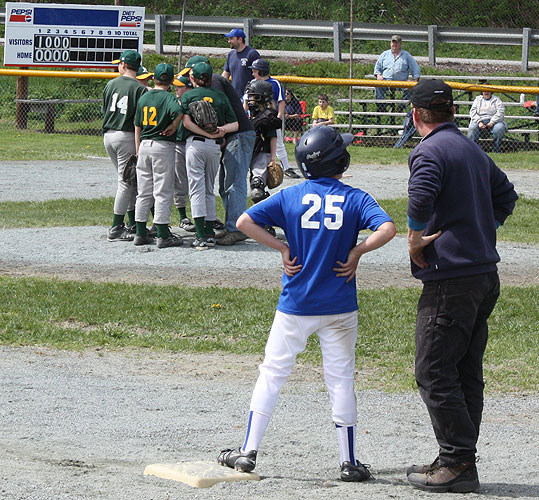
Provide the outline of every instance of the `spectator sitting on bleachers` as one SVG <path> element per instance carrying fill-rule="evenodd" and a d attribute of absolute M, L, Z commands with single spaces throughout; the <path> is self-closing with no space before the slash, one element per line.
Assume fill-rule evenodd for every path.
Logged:
<path fill-rule="evenodd" d="M 314 108 L 313 113 L 313 126 L 330 125 L 334 123 L 334 111 L 332 107 L 328 103 L 328 97 L 325 93 L 318 96 L 318 105 Z"/>
<path fill-rule="evenodd" d="M 501 152 L 501 144 L 507 127 L 505 123 L 505 108 L 502 101 L 490 91 L 483 91 L 480 95 L 476 97 L 470 109 L 470 117 L 471 119 L 468 130 L 468 137 L 477 143 L 482 131 L 487 131 L 491 133 L 493 137 L 493 148 L 494 152 Z M 489 85 L 489 83 L 485 81 L 480 81 L 481 84 Z"/>

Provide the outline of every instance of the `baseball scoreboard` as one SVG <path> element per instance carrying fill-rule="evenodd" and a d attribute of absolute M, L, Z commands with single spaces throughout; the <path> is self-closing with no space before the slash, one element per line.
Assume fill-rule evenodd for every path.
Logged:
<path fill-rule="evenodd" d="M 131 49 L 138 51 L 142 56 L 143 48 L 144 19 L 145 7 L 90 5 L 43 4 L 6 2 L 5 7 L 6 17 L 5 26 L 4 66 L 30 67 L 35 66 L 59 67 L 98 68 L 110 67 L 112 61 L 118 59 L 124 50 Z"/>

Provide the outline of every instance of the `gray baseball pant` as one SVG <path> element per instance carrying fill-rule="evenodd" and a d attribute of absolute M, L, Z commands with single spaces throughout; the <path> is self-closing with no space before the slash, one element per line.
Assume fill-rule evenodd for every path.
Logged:
<path fill-rule="evenodd" d="M 189 185 L 189 195 L 191 203 L 191 213 L 194 218 L 205 217 L 208 221 L 216 220 L 216 206 L 214 190 L 215 179 L 219 168 L 220 151 L 220 147 L 214 139 L 200 138 L 196 136 L 190 136 L 186 142 L 186 166 Z"/>
<path fill-rule="evenodd" d="M 175 174 L 174 197 L 174 204 L 177 208 L 186 207 L 189 190 L 186 166 L 186 159 L 185 155 L 186 143 L 184 142 L 176 142 L 175 147 Z"/>
<path fill-rule="evenodd" d="M 137 179 L 138 191 L 135 208 L 135 222 L 147 222 L 153 204 L 154 208 L 154 224 L 169 224 L 174 191 L 175 161 L 175 143 L 168 141 L 142 140 L 139 149 L 139 156 L 137 166 Z"/>
<path fill-rule="evenodd" d="M 136 154 L 135 137 L 134 132 L 127 132 L 123 131 L 109 130 L 104 135 L 104 146 L 111 160 L 117 171 L 118 179 L 117 190 L 114 202 L 114 214 L 121 215 L 125 215 L 127 211 L 131 211 L 135 209 L 135 201 L 137 193 L 137 188 L 123 181 L 123 171 L 131 155 Z"/>

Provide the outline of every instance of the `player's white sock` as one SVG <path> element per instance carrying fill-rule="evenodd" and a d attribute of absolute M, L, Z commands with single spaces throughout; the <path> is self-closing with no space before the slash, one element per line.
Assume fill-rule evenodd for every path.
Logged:
<path fill-rule="evenodd" d="M 340 454 L 340 462 L 341 464 L 346 461 L 356 464 L 355 452 L 356 432 L 356 426 L 342 426 L 335 424 L 336 428 Z"/>
<path fill-rule="evenodd" d="M 249 416 L 249 421 L 245 441 L 242 447 L 242 452 L 254 450 L 258 450 L 261 441 L 270 420 L 269 416 L 254 411 L 250 411 Z"/>

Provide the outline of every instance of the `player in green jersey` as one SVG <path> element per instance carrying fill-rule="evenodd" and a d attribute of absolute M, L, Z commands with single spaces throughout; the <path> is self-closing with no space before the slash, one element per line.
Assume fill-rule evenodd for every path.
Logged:
<path fill-rule="evenodd" d="M 154 205 L 154 223 L 157 229 L 157 248 L 181 246 L 183 242 L 180 237 L 171 233 L 169 228 L 174 189 L 175 137 L 161 134 L 172 123 L 175 131 L 182 118 L 182 112 L 175 96 L 168 92 L 174 78 L 174 69 L 170 64 L 161 63 L 156 66 L 153 76 L 155 88 L 149 91 L 139 100 L 135 116 L 135 140 L 138 154 L 137 173 L 138 190 L 135 208 L 136 232 L 134 244 L 138 246 L 154 243 L 154 238 L 148 234 L 147 223 L 152 205 Z"/>
<path fill-rule="evenodd" d="M 228 99 L 224 93 L 211 87 L 213 69 L 207 62 L 199 62 L 193 66 L 189 72 L 189 78 L 194 88 L 181 96 L 181 107 L 184 114 L 183 124 L 188 133 L 186 141 L 186 164 L 189 186 L 189 195 L 191 203 L 191 211 L 196 228 L 196 237 L 192 244 L 194 249 L 203 250 L 215 245 L 214 223 L 216 219 L 216 210 L 214 189 L 215 179 L 218 171 L 221 147 L 224 135 L 238 130 L 238 121 Z M 189 103 L 206 99 L 212 105 L 217 115 L 217 132 L 212 134 L 207 132 L 198 126 L 191 118 L 189 108 Z"/>
<path fill-rule="evenodd" d="M 117 65 L 120 76 L 109 81 L 104 90 L 102 111 L 104 116 L 103 124 L 104 138 L 104 146 L 117 171 L 118 178 L 114 206 L 114 213 L 112 226 L 108 232 L 108 241 L 132 241 L 134 236 L 136 187 L 123 181 L 123 171 L 130 157 L 136 152 L 134 127 L 134 117 L 137 103 L 140 97 L 146 92 L 146 88 L 140 84 L 136 78 L 137 71 L 140 67 L 141 57 L 139 53 L 133 50 L 126 50 L 121 55 L 120 59 L 112 62 Z M 123 224 L 126 212 L 128 216 L 128 227 Z"/>

